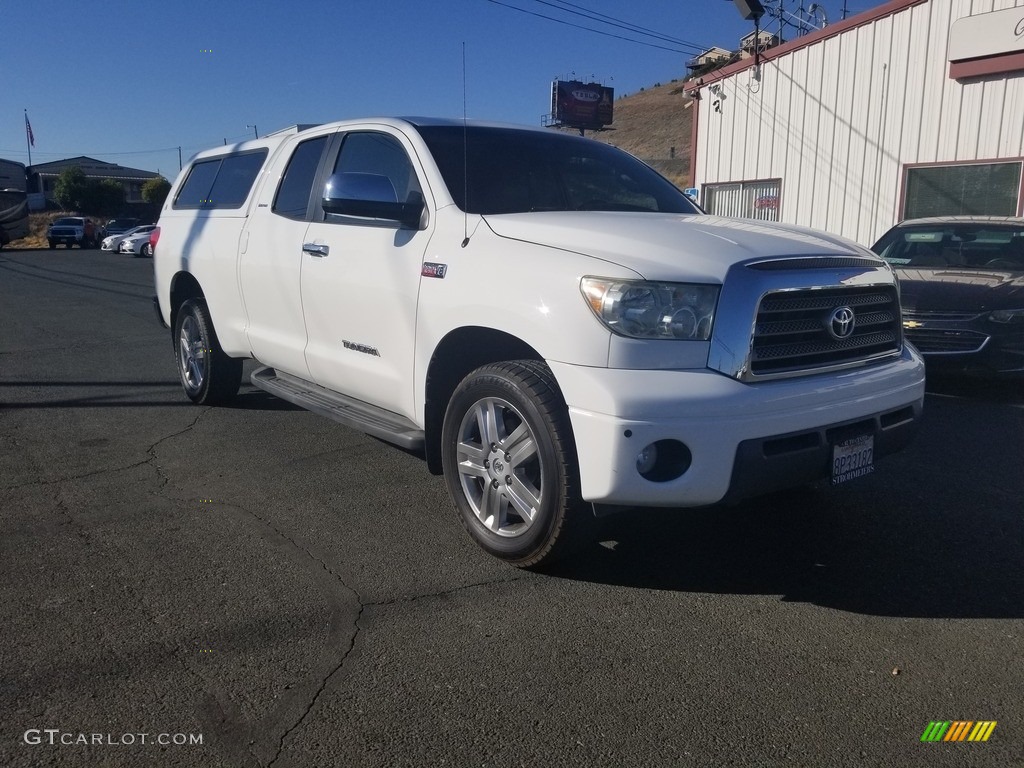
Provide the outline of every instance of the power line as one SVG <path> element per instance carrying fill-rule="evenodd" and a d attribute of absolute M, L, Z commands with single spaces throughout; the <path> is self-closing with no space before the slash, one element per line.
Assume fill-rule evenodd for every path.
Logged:
<path fill-rule="evenodd" d="M 47 152 L 34 150 L 33 155 L 44 156 L 51 156 L 61 158 L 70 158 L 78 156 L 113 157 L 143 155 L 192 151 L 199 151 L 221 145 L 225 137 L 220 139 L 189 145 L 175 146 L 142 150 L 118 151 L 95 151 L 81 150 L 53 151 Z M 226 137 L 230 144 L 250 138 L 248 133 Z M 0 153 L 25 155 L 25 150 L 6 149 L 0 148 Z"/>
<path fill-rule="evenodd" d="M 692 47 L 703 52 L 711 47 L 665 35 L 658 31 L 636 25 L 619 18 L 588 9 L 583 6 L 564 0 L 555 0 L 551 3 L 547 0 L 534 0 L 535 2 L 557 8 L 566 12 L 629 31 L 638 33 L 645 36 L 679 45 Z"/>
<path fill-rule="evenodd" d="M 487 0 L 490 2 L 526 14 L 541 18 L 572 27 L 588 31 L 605 36 L 649 47 L 668 51 L 684 55 L 691 55 L 692 51 L 682 50 L 639 40 L 592 28 L 587 26 L 575 24 L 566 20 L 532 11 L 497 0 Z M 699 48 L 699 46 L 688 46 L 694 48 Z"/>

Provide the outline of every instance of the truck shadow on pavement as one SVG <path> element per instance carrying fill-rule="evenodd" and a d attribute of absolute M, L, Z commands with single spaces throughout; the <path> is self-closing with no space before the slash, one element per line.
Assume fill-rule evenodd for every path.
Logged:
<path fill-rule="evenodd" d="M 91 408 L 197 407 L 182 394 L 180 383 L 176 380 L 152 382 L 130 381 L 101 381 L 85 380 L 71 381 L 28 381 L 0 382 L 0 407 L 8 409 Z M 243 385 L 242 391 L 229 403 L 220 407 L 228 409 L 262 411 L 299 411 L 303 409 L 255 388 Z M 23 396 L 18 389 L 37 390 L 31 399 L 16 399 Z M 111 392 L 112 387 L 118 388 L 116 392 Z M 9 392 L 13 397 L 4 397 Z M 158 390 L 166 390 L 166 394 Z"/>
<path fill-rule="evenodd" d="M 880 461 L 874 475 L 834 489 L 825 484 L 751 500 L 733 508 L 717 507 L 694 510 L 645 510 L 626 512 L 599 521 L 599 542 L 547 572 L 553 576 L 638 588 L 710 593 L 777 594 L 787 601 L 800 601 L 868 615 L 946 618 L 1019 618 L 1024 616 L 1024 473 L 1021 468 L 1024 409 L 1020 394 L 1013 398 L 928 396 L 921 432 L 908 450 Z M 998 432 L 982 425 L 999 424 Z"/>
<path fill-rule="evenodd" d="M 236 397 L 228 403 L 219 407 L 238 410 L 281 411 L 303 411 L 304 409 L 287 401 L 283 400 L 254 387 L 243 385 L 242 389 Z"/>

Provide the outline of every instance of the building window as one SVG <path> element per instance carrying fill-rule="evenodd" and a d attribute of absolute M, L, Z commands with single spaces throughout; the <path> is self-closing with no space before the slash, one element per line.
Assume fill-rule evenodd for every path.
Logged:
<path fill-rule="evenodd" d="M 781 179 L 772 179 L 746 182 L 704 185 L 703 190 L 704 209 L 710 214 L 723 216 L 756 219 L 767 221 L 779 221 Z"/>
<path fill-rule="evenodd" d="M 1015 216 L 1018 210 L 1021 191 L 1022 162 L 1013 162 L 907 168 L 903 218 L 907 219 L 952 215 L 982 215 Z"/>

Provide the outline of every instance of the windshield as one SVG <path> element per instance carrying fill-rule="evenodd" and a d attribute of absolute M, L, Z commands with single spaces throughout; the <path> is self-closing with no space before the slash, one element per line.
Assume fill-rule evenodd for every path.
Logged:
<path fill-rule="evenodd" d="M 895 267 L 933 267 L 938 268 L 1024 270 L 1024 225 L 1010 225 L 959 223 L 940 224 L 916 225 L 894 229 L 875 245 L 873 250 Z"/>
<path fill-rule="evenodd" d="M 116 219 L 108 223 L 107 227 L 108 229 L 115 228 L 123 228 L 125 229 L 133 227 L 137 225 L 138 221 L 137 219 Z"/>
<path fill-rule="evenodd" d="M 60 218 L 53 222 L 53 226 L 81 226 L 83 223 L 83 219 L 79 218 Z"/>
<path fill-rule="evenodd" d="M 696 214 L 701 212 L 681 191 L 652 169 L 623 151 L 599 142 L 555 132 L 474 126 L 422 126 L 419 130 L 437 163 L 450 193 L 458 206 L 469 213 L 486 214 L 581 210 L 661 212 Z"/>

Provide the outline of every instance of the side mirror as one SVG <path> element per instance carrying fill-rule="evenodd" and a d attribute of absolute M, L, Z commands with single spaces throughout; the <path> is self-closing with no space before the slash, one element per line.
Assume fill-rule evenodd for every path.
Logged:
<path fill-rule="evenodd" d="M 410 202 L 400 203 L 393 185 L 388 176 L 368 173 L 337 173 L 330 176 L 325 186 L 322 201 L 322 208 L 326 213 L 396 221 L 409 228 L 419 229 L 424 205 L 422 196 L 418 193 L 410 194 Z"/>

